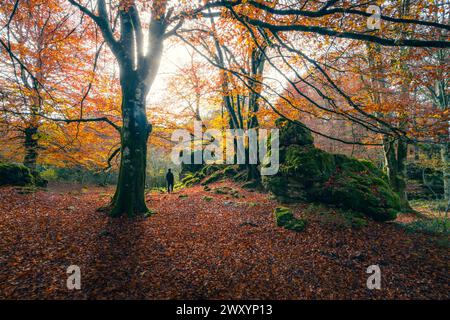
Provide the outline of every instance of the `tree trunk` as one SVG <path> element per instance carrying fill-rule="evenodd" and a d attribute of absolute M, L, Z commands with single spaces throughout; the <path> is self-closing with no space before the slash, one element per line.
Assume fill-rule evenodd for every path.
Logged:
<path fill-rule="evenodd" d="M 262 85 L 259 83 L 263 81 L 263 75 L 265 64 L 266 58 L 265 53 L 266 47 L 262 48 L 258 47 L 253 50 L 251 54 L 251 74 L 253 79 L 250 83 L 252 89 L 249 95 L 248 110 L 249 114 L 248 125 L 247 123 L 248 129 L 259 129 L 259 122 L 257 116 L 259 109 L 259 95 L 262 90 Z M 258 169 L 258 164 L 252 164 L 248 163 L 247 170 L 247 179 L 249 182 L 253 180 L 260 184 L 261 175 Z M 250 159 L 250 155 L 248 155 L 247 159 Z"/>
<path fill-rule="evenodd" d="M 149 135 L 151 131 L 151 126 L 148 122 L 145 111 L 145 95 L 146 90 L 144 85 L 128 80 L 130 83 L 123 82 L 122 91 L 122 108 L 123 126 L 121 134 L 121 159 L 119 175 L 116 192 L 113 198 L 111 216 L 119 216 L 125 212 L 131 217 L 143 214 L 149 212 L 145 202 L 146 161 L 147 159 L 147 143 Z"/>
<path fill-rule="evenodd" d="M 261 175 L 258 169 L 257 164 L 247 164 L 247 181 L 254 181 L 259 183 L 261 179 Z"/>
<path fill-rule="evenodd" d="M 408 210 L 411 209 L 409 204 L 406 190 L 407 178 L 407 170 L 406 166 L 407 156 L 408 145 L 403 139 L 399 139 L 397 143 L 397 167 L 398 171 L 397 176 L 398 181 L 397 186 L 397 190 L 396 190 L 400 197 L 403 207 Z"/>
<path fill-rule="evenodd" d="M 120 67 L 120 82 L 122 94 L 122 115 L 123 125 L 121 131 L 121 160 L 116 191 L 111 204 L 112 209 L 110 215 L 119 216 L 126 212 L 130 217 L 149 212 L 145 202 L 145 191 L 147 143 L 151 128 L 146 116 L 145 101 L 148 93 L 157 75 L 161 60 L 164 40 L 171 34 L 165 32 L 171 23 L 172 12 L 167 12 L 167 0 L 154 1 L 149 5 L 151 18 L 148 27 L 148 38 L 144 36 L 140 15 L 140 8 L 132 1 L 127 1 L 119 6 L 117 13 L 120 19 L 120 32 L 112 27 L 110 19 L 112 13 L 108 8 L 105 0 L 97 0 L 97 15 L 82 5 L 77 1 L 69 0 L 69 2 L 91 18 L 99 28 L 105 40 L 115 57 Z M 120 33 L 120 37 L 117 40 L 115 33 Z"/>
<path fill-rule="evenodd" d="M 385 136 L 383 138 L 383 148 L 385 161 L 385 165 L 386 173 L 388 177 L 390 184 L 394 189 L 397 187 L 397 170 L 395 150 L 395 141 L 389 137 Z"/>
<path fill-rule="evenodd" d="M 33 172 L 37 171 L 36 170 L 38 154 L 38 139 L 37 141 L 38 127 L 29 127 L 24 130 L 25 135 L 24 146 L 25 150 L 25 154 L 23 162 L 25 166 L 29 168 Z"/>
<path fill-rule="evenodd" d="M 445 200 L 450 201 L 450 143 L 445 143 L 441 145 L 441 156 L 443 168 L 444 191 Z"/>
<path fill-rule="evenodd" d="M 407 149 L 407 143 L 400 139 L 396 141 L 396 140 L 388 136 L 384 136 L 383 141 L 383 149 L 385 160 L 385 166 L 390 185 L 399 196 L 400 198 L 402 207 L 407 210 L 411 209 L 411 208 L 408 202 L 406 190 L 406 171 Z"/>

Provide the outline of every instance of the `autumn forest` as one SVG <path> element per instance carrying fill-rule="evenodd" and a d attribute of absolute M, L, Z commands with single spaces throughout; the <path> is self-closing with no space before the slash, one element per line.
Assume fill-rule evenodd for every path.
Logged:
<path fill-rule="evenodd" d="M 336 299 L 449 299 L 450 123 L 449 55 L 450 4 L 443 0 L 197 0 L 0 0 L 0 299 L 77 299 L 214 300 L 267 299 L 271 300 Z"/>

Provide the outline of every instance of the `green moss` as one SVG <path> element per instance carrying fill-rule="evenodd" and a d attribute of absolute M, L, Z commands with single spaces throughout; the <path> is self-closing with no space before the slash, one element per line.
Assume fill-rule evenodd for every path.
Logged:
<path fill-rule="evenodd" d="M 259 187 L 260 185 L 260 183 L 256 180 L 252 180 L 247 182 L 242 185 L 242 188 L 247 189 L 255 189 Z"/>
<path fill-rule="evenodd" d="M 178 190 L 183 188 L 186 186 L 181 182 L 177 182 L 174 186 L 174 190 Z"/>
<path fill-rule="evenodd" d="M 182 186 L 187 187 L 200 183 L 204 176 L 202 172 L 198 171 L 200 172 L 192 173 L 187 173 L 181 180 L 181 182 Z"/>
<path fill-rule="evenodd" d="M 312 203 L 302 211 L 310 219 L 317 221 L 322 224 L 345 228 L 360 229 L 364 227 L 368 224 L 368 221 L 362 213 L 346 209 L 342 209 L 334 207 L 328 207 L 327 205 L 318 203 Z"/>
<path fill-rule="evenodd" d="M 306 220 L 302 219 L 296 219 L 293 215 L 290 209 L 286 207 L 277 207 L 275 210 L 274 214 L 276 221 L 277 226 L 282 227 L 286 229 L 291 230 L 298 232 L 302 231 L 305 229 L 306 225 Z"/>
<path fill-rule="evenodd" d="M 8 185 L 21 186 L 32 185 L 35 183 L 35 179 L 29 169 L 25 166 L 20 164 L 6 163 L 0 163 L 0 185 Z"/>
<path fill-rule="evenodd" d="M 390 186 L 384 173 L 369 161 L 362 161 L 339 154 L 331 154 L 316 148 L 310 144 L 306 144 L 296 138 L 289 139 L 288 136 L 297 130 L 292 128 L 292 124 L 280 121 L 280 135 L 284 137 L 280 143 L 280 170 L 276 175 L 263 177 L 262 182 L 266 189 L 276 195 L 278 200 L 286 203 L 291 202 L 305 201 L 319 202 L 336 205 L 343 208 L 361 212 L 377 221 L 386 221 L 395 219 L 397 213 L 401 207 L 399 197 Z M 304 129 L 300 127 L 298 131 L 303 133 Z"/>
<path fill-rule="evenodd" d="M 248 205 L 249 207 L 253 207 L 257 206 L 257 204 L 253 202 L 241 202 L 244 204 Z"/>
<path fill-rule="evenodd" d="M 325 186 L 323 192 L 315 195 L 318 200 L 326 203 L 335 204 L 341 207 L 350 209 L 361 212 L 377 221 L 386 221 L 395 219 L 398 210 L 400 210 L 400 200 L 398 196 L 387 184 L 384 180 L 374 177 L 366 172 L 353 172 L 348 168 L 343 171 L 338 171 Z"/>
<path fill-rule="evenodd" d="M 283 176 L 273 175 L 275 176 L 263 176 L 262 179 L 263 184 L 266 189 L 270 191 L 276 196 L 280 196 L 287 193 L 287 187 L 286 178 Z"/>
<path fill-rule="evenodd" d="M 279 138 L 280 142 L 280 145 L 312 145 L 314 142 L 314 140 L 310 130 L 303 126 L 297 125 L 285 119 L 280 118 L 276 120 L 276 125 L 280 130 L 280 134 Z"/>
<path fill-rule="evenodd" d="M 183 184 L 187 181 L 188 181 L 193 178 L 194 178 L 194 174 L 193 173 L 189 173 L 187 174 L 181 179 L 181 183 L 183 183 Z"/>
<path fill-rule="evenodd" d="M 410 205 L 415 209 L 419 211 L 427 210 L 434 211 L 439 214 L 439 211 L 445 211 L 447 207 L 448 203 L 449 202 L 443 199 L 435 200 L 414 199 L 410 201 Z"/>
<path fill-rule="evenodd" d="M 405 228 L 408 232 L 413 233 L 423 233 L 431 235 L 443 235 L 447 236 L 450 234 L 449 229 L 450 231 L 450 219 L 446 218 L 435 218 L 431 219 L 418 220 L 414 222 L 406 224 L 401 224 L 401 226 Z"/>
<path fill-rule="evenodd" d="M 186 187 L 191 186 L 195 184 L 197 184 L 202 180 L 199 178 L 194 176 L 187 179 L 183 179 L 183 183 Z"/>
<path fill-rule="evenodd" d="M 222 179 L 223 177 L 223 172 L 219 171 L 216 171 L 208 177 L 202 182 L 202 185 L 207 185 L 218 181 Z"/>
<path fill-rule="evenodd" d="M 228 177 L 231 177 L 235 175 L 239 172 L 239 168 L 236 166 L 226 166 L 223 171 L 223 174 Z"/>
<path fill-rule="evenodd" d="M 286 229 L 294 231 L 299 232 L 303 231 L 305 228 L 307 223 L 306 220 L 302 219 L 296 219 L 291 221 L 286 225 L 284 226 Z"/>
<path fill-rule="evenodd" d="M 352 227 L 356 229 L 360 229 L 368 225 L 366 220 L 362 218 L 355 217 L 351 219 L 351 223 Z"/>
<path fill-rule="evenodd" d="M 33 182 L 35 186 L 39 187 L 46 188 L 48 184 L 48 180 L 43 177 L 42 177 L 40 173 L 36 171 L 31 171 L 31 173 L 33 177 Z"/>
<path fill-rule="evenodd" d="M 216 165 L 206 165 L 200 172 L 204 177 L 208 176 L 221 169 L 220 166 Z"/>
<path fill-rule="evenodd" d="M 285 207 L 277 207 L 274 213 L 277 225 L 277 226 L 282 227 L 283 227 L 292 220 L 294 219 L 294 217 L 290 209 Z"/>
<path fill-rule="evenodd" d="M 214 199 L 213 198 L 208 196 L 204 196 L 203 199 L 204 200 L 208 202 L 210 202 Z"/>
<path fill-rule="evenodd" d="M 332 155 L 316 148 L 310 147 L 304 147 L 296 145 L 291 145 L 286 150 L 285 162 L 282 166 L 282 171 L 286 172 L 288 175 L 297 177 L 310 184 L 316 181 L 324 181 L 329 178 L 335 169 L 335 163 Z"/>
<path fill-rule="evenodd" d="M 39 174 L 44 179 L 48 181 L 54 181 L 58 179 L 58 174 L 56 170 L 52 168 L 48 168 L 50 169 L 45 170 Z"/>
<path fill-rule="evenodd" d="M 229 193 L 228 188 L 229 187 L 219 187 L 221 188 L 216 188 L 214 189 L 214 193 L 219 194 L 227 194 Z"/>
<path fill-rule="evenodd" d="M 247 180 L 247 172 L 243 170 L 241 170 L 237 172 L 232 178 L 234 181 L 239 182 L 243 182 Z"/>

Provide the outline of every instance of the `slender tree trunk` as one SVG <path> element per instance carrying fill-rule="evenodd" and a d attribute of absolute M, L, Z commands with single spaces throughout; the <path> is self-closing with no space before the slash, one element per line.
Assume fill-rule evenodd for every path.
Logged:
<path fill-rule="evenodd" d="M 390 185 L 399 196 L 401 201 L 402 207 L 405 209 L 410 209 L 410 206 L 408 202 L 406 190 L 406 169 L 407 147 L 407 143 L 400 139 L 396 140 L 390 137 L 386 136 L 383 139 L 383 149 L 385 160 L 385 166 Z"/>
<path fill-rule="evenodd" d="M 407 156 L 408 144 L 403 140 L 399 138 L 397 145 L 397 159 L 398 177 L 397 190 L 396 190 L 400 197 L 402 204 L 405 209 L 411 209 L 409 204 L 406 190 L 407 180 L 407 166 L 406 168 Z"/>
<path fill-rule="evenodd" d="M 397 179 L 396 179 L 398 171 L 397 166 L 397 164 L 395 152 L 395 141 L 389 137 L 384 135 L 383 140 L 383 148 L 385 163 L 386 174 L 387 174 L 390 184 L 395 190 L 397 186 Z"/>
<path fill-rule="evenodd" d="M 37 171 L 36 170 L 38 154 L 38 141 L 37 136 L 38 132 L 38 128 L 34 126 L 25 129 L 24 131 L 25 137 L 24 142 L 25 154 L 23 162 L 25 166 L 29 168 L 33 172 Z"/>
<path fill-rule="evenodd" d="M 256 81 L 250 81 L 250 83 L 252 90 L 249 94 L 248 110 L 249 114 L 248 125 L 248 129 L 259 129 L 259 122 L 257 116 L 258 111 L 259 113 L 259 95 L 262 90 L 262 86 L 259 82 L 263 82 L 263 74 L 266 60 L 265 53 L 266 47 L 262 48 L 256 48 L 252 51 L 251 56 L 251 73 L 252 77 Z M 247 180 L 254 180 L 259 183 L 261 179 L 261 175 L 258 169 L 258 164 L 252 164 L 248 163 L 247 168 Z M 247 158 L 249 159 L 250 154 Z"/>
<path fill-rule="evenodd" d="M 445 200 L 449 201 L 450 199 L 450 143 L 445 143 L 441 145 L 441 156 L 443 169 L 444 191 Z"/>
<path fill-rule="evenodd" d="M 130 217 L 146 213 L 149 211 L 146 205 L 145 200 L 146 165 L 147 153 L 147 143 L 151 128 L 146 116 L 145 109 L 145 92 L 147 91 L 144 85 L 135 78 L 129 77 L 125 77 L 122 81 L 122 109 L 123 125 L 121 135 L 121 159 L 119 175 L 116 192 L 113 198 L 113 208 L 111 212 L 111 216 L 119 216 L 123 213 L 127 213 Z"/>
<path fill-rule="evenodd" d="M 420 160 L 420 153 L 419 155 L 420 150 L 418 145 L 416 143 L 414 146 L 414 159 L 416 162 Z"/>
<path fill-rule="evenodd" d="M 408 201 L 406 190 L 407 177 L 406 166 L 408 146 L 407 142 L 401 138 L 397 140 L 397 170 L 398 168 L 397 177 L 397 186 L 396 190 L 400 197 L 402 205 L 405 209 L 410 210 L 411 208 Z M 411 94 L 411 76 L 407 65 L 403 62 L 406 60 L 402 58 L 408 56 L 410 49 L 401 47 L 399 53 L 400 55 L 401 67 L 404 79 L 401 91 L 402 91 L 401 98 L 404 101 L 409 101 Z M 408 15 L 410 6 L 410 0 L 404 0 L 402 4 L 402 15 Z M 404 119 L 398 126 L 403 129 L 407 126 L 408 119 Z"/>
<path fill-rule="evenodd" d="M 390 185 L 398 194 L 401 200 L 402 207 L 407 210 L 411 209 L 407 199 L 406 188 L 406 171 L 407 149 L 407 143 L 401 139 L 396 139 L 384 134 L 383 139 L 383 153 L 385 161 L 385 165 L 386 171 Z M 385 87 L 385 82 L 380 80 L 385 78 L 383 73 L 379 79 L 373 73 L 372 78 L 372 86 L 375 92 L 372 99 L 375 103 L 379 104 L 383 103 L 383 97 L 382 92 Z M 370 67 L 381 67 L 381 48 L 378 44 L 374 47 L 367 45 L 368 51 L 369 53 L 372 49 L 376 59 L 372 59 L 368 54 L 368 63 Z"/>

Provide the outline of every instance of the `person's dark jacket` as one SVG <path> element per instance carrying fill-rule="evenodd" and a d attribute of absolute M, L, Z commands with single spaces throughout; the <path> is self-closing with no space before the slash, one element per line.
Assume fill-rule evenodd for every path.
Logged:
<path fill-rule="evenodd" d="M 168 172 L 166 175 L 166 179 L 169 184 L 173 184 L 174 182 L 174 176 L 172 172 Z"/>

